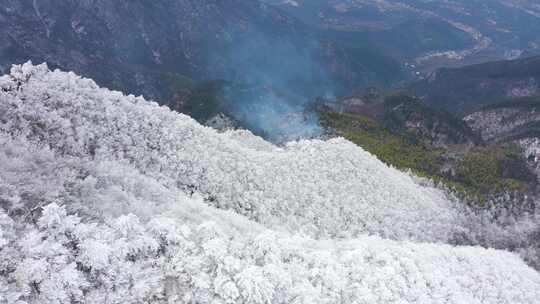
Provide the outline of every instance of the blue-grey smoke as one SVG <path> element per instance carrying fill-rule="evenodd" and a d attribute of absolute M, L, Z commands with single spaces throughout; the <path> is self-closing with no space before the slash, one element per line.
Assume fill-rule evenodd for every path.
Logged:
<path fill-rule="evenodd" d="M 323 131 L 318 122 L 318 118 L 315 112 L 310 110 L 306 97 L 300 96 L 300 97 L 288 95 L 284 96 L 268 87 L 260 87 L 256 86 L 242 89 L 237 88 L 231 89 L 225 94 L 226 98 L 233 101 L 229 106 L 230 114 L 238 121 L 242 122 L 243 125 L 255 133 L 260 135 L 273 142 L 282 142 L 306 138 L 311 138 L 319 136 Z"/>
<path fill-rule="evenodd" d="M 289 36 L 285 38 L 269 33 L 258 32 L 245 35 L 226 50 L 226 74 L 216 76 L 228 80 L 233 84 L 225 89 L 223 95 L 226 101 L 228 114 L 252 131 L 272 141 L 279 142 L 319 136 L 323 130 L 319 124 L 316 113 L 312 109 L 312 105 L 318 96 L 327 95 L 333 93 L 333 85 L 328 76 L 327 70 L 319 58 L 321 49 L 319 45 L 312 40 L 298 35 L 297 42 Z"/>

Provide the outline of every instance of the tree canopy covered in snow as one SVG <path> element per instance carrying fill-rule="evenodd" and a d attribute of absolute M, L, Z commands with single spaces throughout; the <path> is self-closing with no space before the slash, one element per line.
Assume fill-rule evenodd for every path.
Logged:
<path fill-rule="evenodd" d="M 342 139 L 298 141 L 279 148 L 245 131 L 228 131 L 224 133 L 202 126 L 188 117 L 140 98 L 100 88 L 91 80 L 31 63 L 13 67 L 10 75 L 0 77 L 0 303 L 390 303 L 540 303 L 540 273 L 526 265 L 518 254 L 493 249 L 453 246 L 457 243 L 519 248 L 522 256 L 535 255 L 522 246 L 529 234 L 535 232 L 534 215 L 514 220 L 513 224 L 492 223 L 466 209 L 446 193 L 410 175 L 390 168 L 362 149 Z"/>

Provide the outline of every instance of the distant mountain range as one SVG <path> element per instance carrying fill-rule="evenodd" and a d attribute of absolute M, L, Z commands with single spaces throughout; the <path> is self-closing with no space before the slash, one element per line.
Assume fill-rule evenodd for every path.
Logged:
<path fill-rule="evenodd" d="M 221 76 L 229 67 L 227 63 L 228 50 L 236 43 L 241 43 L 242 39 L 257 34 L 269 36 L 267 40 L 280 39 L 287 42 L 306 36 L 304 28 L 300 23 L 275 9 L 254 1 L 176 0 L 167 0 L 155 2 L 141 1 L 116 2 L 112 1 L 3 1 L 0 7 L 0 38 L 3 42 L 0 48 L 0 64 L 5 71 L 11 64 L 31 59 L 37 62 L 47 61 L 50 66 L 73 70 L 94 78 L 101 83 L 133 93 L 161 99 L 169 97 L 168 85 L 182 80 L 201 79 Z"/>
<path fill-rule="evenodd" d="M 411 84 L 408 88 L 427 104 L 459 115 L 469 114 L 488 105 L 510 100 L 516 98 L 540 96 L 540 56 L 507 61 L 500 61 L 468 66 L 460 68 L 447 68 L 436 70 L 424 80 Z"/>
<path fill-rule="evenodd" d="M 423 70 L 431 70 L 436 67 L 468 64 L 505 58 L 512 59 L 524 54 L 538 52 L 540 38 L 530 29 L 540 27 L 540 5 L 537 1 L 523 0 L 504 0 L 482 1 L 457 0 L 441 1 L 396 0 L 266 0 L 279 6 L 310 25 L 329 30 L 353 32 L 357 40 L 377 44 L 390 49 L 394 54 L 413 62 Z M 415 50 L 413 46 L 421 46 Z"/>
<path fill-rule="evenodd" d="M 331 0 L 296 1 L 270 0 L 259 1 L 251 0 L 168 0 L 153 2 L 138 0 L 126 2 L 96 1 L 24 1 L 2 0 L 0 7 L 0 72 L 7 72 L 11 64 L 24 62 L 30 59 L 36 62 L 48 62 L 50 66 L 74 71 L 94 79 L 105 86 L 156 99 L 175 108 L 203 81 L 220 79 L 243 82 L 270 82 L 274 87 L 276 78 L 300 88 L 301 93 L 321 94 L 321 86 L 335 94 L 345 94 L 353 89 L 371 86 L 392 87 L 423 77 L 438 67 L 460 65 L 497 59 L 534 55 L 538 51 L 539 39 L 530 29 L 540 27 L 540 8 L 531 1 L 447 1 Z"/>
<path fill-rule="evenodd" d="M 333 39 L 318 38 L 318 32 L 281 9 L 256 1 L 234 0 L 230 1 L 210 0 L 168 0 L 153 2 L 138 0 L 126 2 L 96 1 L 2 1 L 0 8 L 0 72 L 6 72 L 12 64 L 24 62 L 30 59 L 36 62 L 46 62 L 52 67 L 75 71 L 109 87 L 157 99 L 162 103 L 175 105 L 174 99 L 200 81 L 216 79 L 245 82 L 270 82 L 273 86 L 277 79 L 286 83 L 312 88 L 320 88 L 322 83 L 333 90 L 348 89 L 359 86 L 378 85 L 388 86 L 403 79 L 406 75 L 399 62 L 392 57 L 367 46 L 350 46 Z"/>

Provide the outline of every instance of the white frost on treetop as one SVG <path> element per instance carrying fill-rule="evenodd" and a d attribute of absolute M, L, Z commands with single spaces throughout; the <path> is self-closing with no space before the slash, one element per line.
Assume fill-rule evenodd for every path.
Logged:
<path fill-rule="evenodd" d="M 12 68 L 11 75 L 0 77 L 0 278 L 0 303 L 417 303 L 540 303 L 540 274 L 528 266 L 515 254 L 488 249 L 443 245 L 457 235 L 470 233 L 464 217 L 439 190 L 418 185 L 410 176 L 388 167 L 367 152 L 342 139 L 301 141 L 279 148 L 263 142 L 249 133 L 227 132 L 222 134 L 200 125 L 190 118 L 139 98 L 100 88 L 91 80 L 29 63 Z"/>

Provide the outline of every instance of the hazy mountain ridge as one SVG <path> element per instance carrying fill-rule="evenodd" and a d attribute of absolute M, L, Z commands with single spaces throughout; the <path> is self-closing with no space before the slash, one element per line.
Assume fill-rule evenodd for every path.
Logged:
<path fill-rule="evenodd" d="M 137 94 L 144 94 L 149 97 L 158 98 L 165 104 L 169 87 L 161 84 L 168 76 L 175 77 L 185 76 L 194 79 L 208 79 L 221 77 L 229 68 L 229 49 L 236 44 L 243 44 L 242 38 L 254 35 L 265 35 L 270 40 L 281 40 L 285 43 L 292 43 L 298 39 L 298 45 L 306 46 L 302 25 L 276 10 L 255 1 L 240 1 L 228 2 L 209 0 L 202 1 L 170 0 L 151 3 L 144 1 L 132 1 L 124 3 L 115 3 L 108 1 L 85 1 L 81 2 L 47 1 L 22 2 L 5 0 L 0 11 L 2 25 L 1 38 L 8 43 L 3 45 L 0 55 L 1 64 L 6 68 L 15 62 L 23 62 L 27 60 L 46 61 L 51 65 L 77 71 L 94 78 L 99 82 Z"/>
<path fill-rule="evenodd" d="M 379 78 L 380 67 L 369 65 L 370 60 L 354 53 L 350 49 L 337 46 L 331 41 L 321 44 L 313 30 L 298 20 L 279 9 L 257 1 L 181 0 L 169 0 L 152 3 L 145 1 L 131 1 L 127 3 L 115 3 L 108 1 L 81 1 L 67 2 L 56 0 L 26 2 L 3 0 L 0 10 L 0 38 L 5 42 L 0 48 L 0 69 L 6 73 L 12 63 L 22 63 L 30 59 L 39 62 L 47 61 L 51 66 L 74 71 L 94 79 L 101 84 L 135 94 L 141 94 L 172 106 L 180 102 L 184 91 L 190 91 L 196 82 L 217 79 L 245 82 L 269 81 L 274 83 L 277 78 L 298 82 L 297 86 L 303 85 L 311 89 L 320 87 L 322 83 L 332 89 L 377 84 L 387 85 L 402 79 L 399 63 L 392 62 L 394 73 Z M 373 58 L 380 56 L 377 52 L 370 52 Z M 354 61 L 354 69 L 349 65 Z M 300 75 L 296 70 L 303 70 Z"/>

